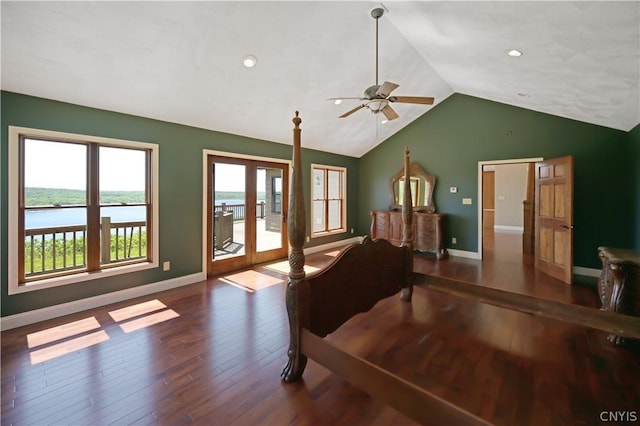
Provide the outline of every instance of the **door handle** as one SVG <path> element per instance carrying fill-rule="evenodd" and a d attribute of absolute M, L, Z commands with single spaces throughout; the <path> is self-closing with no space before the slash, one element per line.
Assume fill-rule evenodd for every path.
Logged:
<path fill-rule="evenodd" d="M 574 225 L 569 225 L 563 224 L 565 225 L 561 225 L 562 228 L 569 229 L 574 229 Z"/>

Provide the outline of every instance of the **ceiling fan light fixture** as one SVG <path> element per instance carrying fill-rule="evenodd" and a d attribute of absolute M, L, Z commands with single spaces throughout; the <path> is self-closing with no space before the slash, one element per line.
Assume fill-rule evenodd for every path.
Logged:
<path fill-rule="evenodd" d="M 385 120 L 384 118 L 381 122 L 382 125 L 383 123 L 383 125 L 388 123 L 389 121 L 389 120 L 385 118 Z"/>
<path fill-rule="evenodd" d="M 523 55 L 523 52 L 519 50 L 515 49 L 511 49 L 507 51 L 507 54 L 512 57 L 519 57 Z"/>
<path fill-rule="evenodd" d="M 257 58 L 255 56 L 251 55 L 248 55 L 244 57 L 243 61 L 243 65 L 248 68 L 251 68 L 255 66 L 257 62 Z"/>
<path fill-rule="evenodd" d="M 385 99 L 380 99 L 376 100 L 372 100 L 368 102 L 366 106 L 373 112 L 376 113 L 380 112 L 388 103 L 389 102 Z"/>

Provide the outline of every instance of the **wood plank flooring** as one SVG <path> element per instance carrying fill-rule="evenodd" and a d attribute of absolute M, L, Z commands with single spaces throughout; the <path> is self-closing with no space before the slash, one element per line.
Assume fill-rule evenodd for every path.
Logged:
<path fill-rule="evenodd" d="M 0 421 L 2 425 L 213 424 L 293 424 L 380 425 L 413 424 L 410 420 L 310 361 L 301 384 L 283 384 L 278 376 L 286 361 L 288 326 L 284 304 L 284 276 L 277 268 L 255 267 L 249 284 L 231 285 L 225 277 L 1 333 L 1 384 Z M 428 381 L 433 390 L 496 424 L 599 424 L 599 410 L 640 410 L 640 351 L 635 343 L 629 348 L 612 347 L 603 333 L 481 304 L 422 289 L 426 303 L 413 311 L 413 319 L 428 329 L 409 351 L 422 356 L 419 365 L 407 365 L 407 356 L 382 341 L 368 357 L 399 374 L 414 374 Z M 416 255 L 415 270 L 558 300 L 598 307 L 595 289 L 564 284 L 536 273 L 526 262 L 496 257 L 483 262 L 452 258 L 441 261 Z M 310 266 L 321 267 L 334 257 L 322 254 L 307 257 Z M 355 325 L 361 336 L 383 326 L 373 324 Z M 360 339 L 353 339 L 352 349 L 362 350 Z"/>

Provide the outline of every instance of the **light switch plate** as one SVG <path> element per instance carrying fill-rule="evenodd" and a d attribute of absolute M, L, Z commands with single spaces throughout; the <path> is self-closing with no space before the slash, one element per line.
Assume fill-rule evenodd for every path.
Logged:
<path fill-rule="evenodd" d="M 450 187 L 450 193 L 456 193 L 458 192 L 458 188 L 456 187 Z"/>
<path fill-rule="evenodd" d="M 463 198 L 462 200 L 462 204 L 465 205 L 471 205 L 472 203 L 472 198 Z"/>

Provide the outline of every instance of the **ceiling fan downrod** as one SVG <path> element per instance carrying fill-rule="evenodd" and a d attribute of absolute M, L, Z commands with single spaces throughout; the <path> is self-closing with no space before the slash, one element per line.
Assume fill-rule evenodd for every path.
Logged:
<path fill-rule="evenodd" d="M 374 8 L 371 12 L 371 16 L 375 19 L 376 23 L 376 61 L 375 74 L 376 72 L 375 79 L 375 85 L 378 86 L 378 31 L 378 24 L 379 18 L 383 16 L 384 12 L 384 8 Z"/>

